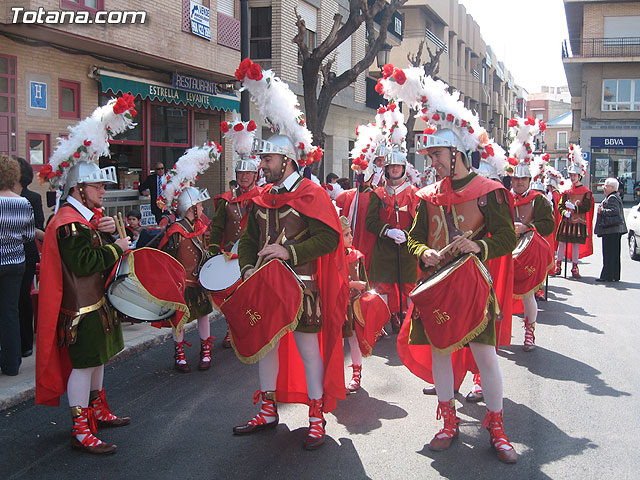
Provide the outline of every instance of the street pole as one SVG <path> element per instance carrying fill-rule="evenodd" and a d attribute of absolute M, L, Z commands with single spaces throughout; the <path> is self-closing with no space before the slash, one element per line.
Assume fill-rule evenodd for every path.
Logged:
<path fill-rule="evenodd" d="M 240 0 L 240 11 L 241 33 L 241 60 L 250 57 L 249 48 L 249 9 L 248 0 Z M 241 94 L 240 111 L 241 121 L 250 121 L 250 93 L 245 89 Z"/>

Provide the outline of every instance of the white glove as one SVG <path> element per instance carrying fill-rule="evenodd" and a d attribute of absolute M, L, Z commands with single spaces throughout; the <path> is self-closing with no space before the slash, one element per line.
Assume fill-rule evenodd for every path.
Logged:
<path fill-rule="evenodd" d="M 565 203 L 566 208 L 573 210 L 577 209 L 576 208 L 576 206 L 569 200 L 568 199 Z"/>
<path fill-rule="evenodd" d="M 566 211 L 565 210 L 564 215 L 566 218 L 570 218 L 571 217 L 571 213 L 570 211 Z"/>
<path fill-rule="evenodd" d="M 405 234 L 403 230 L 392 228 L 392 229 L 387 230 L 386 235 L 399 245 L 407 241 L 406 235 Z"/>
<path fill-rule="evenodd" d="M 384 169 L 381 167 L 376 167 L 376 168 L 372 183 L 374 185 L 378 185 L 384 173 Z"/>

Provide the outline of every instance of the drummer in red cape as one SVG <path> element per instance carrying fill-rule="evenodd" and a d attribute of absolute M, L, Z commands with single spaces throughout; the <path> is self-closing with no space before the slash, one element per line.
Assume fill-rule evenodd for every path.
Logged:
<path fill-rule="evenodd" d="M 235 165 L 236 179 L 239 186 L 214 198 L 215 212 L 211 225 L 209 245 L 209 254 L 213 256 L 222 254 L 233 255 L 230 252 L 244 230 L 247 219 L 246 214 L 247 208 L 253 198 L 261 192 L 261 188 L 256 185 L 258 174 L 258 161 L 248 153 L 241 154 Z M 223 290 L 219 292 L 213 292 L 212 297 L 218 308 L 231 291 Z M 255 122 L 251 121 L 241 131 L 254 131 L 256 127 Z M 223 347 L 231 348 L 228 330 L 223 342 Z M 233 131 L 237 135 L 238 130 L 226 126 L 227 132 Z M 238 149 L 234 143 L 234 149 L 237 153 Z M 238 121 L 234 126 L 239 125 Z"/>
<path fill-rule="evenodd" d="M 579 145 L 571 144 L 567 171 L 570 175 L 571 187 L 562 193 L 558 208 L 561 218 L 556 237 L 558 244 L 555 268 L 552 275 L 557 275 L 561 273 L 562 261 L 571 256 L 572 267 L 571 271 L 572 277 L 578 279 L 582 278 L 579 271 L 578 262 L 579 258 L 590 256 L 593 252 L 593 223 L 594 205 L 592 192 L 581 183 L 587 171 L 587 163 L 582 156 L 582 150 Z"/>
<path fill-rule="evenodd" d="M 442 418 L 445 424 L 429 443 L 430 450 L 439 451 L 447 449 L 458 435 L 458 425 L 453 388 L 454 381 L 450 352 L 468 342 L 482 377 L 485 400 L 488 410 L 482 425 L 488 428 L 492 445 L 501 461 L 509 463 L 517 462 L 517 454 L 506 436 L 503 426 L 502 377 L 496 352 L 496 322 L 500 307 L 491 288 L 490 277 L 481 262 L 511 253 L 516 244 L 509 192 L 500 184 L 470 172 L 470 157 L 457 133 L 449 129 L 442 129 L 426 137 L 427 153 L 442 180 L 419 191 L 417 195 L 420 200 L 415 219 L 409 232 L 408 251 L 417 258 L 423 276 L 427 276 L 441 266 L 464 268 L 462 276 L 454 272 L 436 286 L 442 293 L 435 297 L 433 292 L 427 292 L 423 300 L 412 294 L 415 306 L 411 322 L 404 325 L 402 330 L 409 329 L 408 344 L 397 343 L 400 350 L 416 345 L 431 344 L 433 376 L 438 399 L 437 418 Z M 449 244 L 451 249 L 445 254 L 439 251 Z M 451 263 L 460 255 L 457 263 Z"/>
<path fill-rule="evenodd" d="M 191 148 L 180 157 L 171 171 L 163 178 L 162 195 L 158 197 L 159 206 L 164 209 L 168 207 L 175 212 L 177 222 L 170 225 L 157 247 L 179 260 L 186 272 L 186 285 L 184 295 L 185 302 L 189 309 L 189 317 L 185 316 L 176 324 L 176 318 L 153 325 L 156 326 L 172 327 L 174 340 L 174 368 L 182 373 L 189 373 L 191 368 L 186 359 L 184 345 L 191 346 L 184 338 L 183 325 L 189 321 L 197 320 L 200 343 L 199 370 L 209 370 L 212 359 L 212 343 L 214 339 L 210 334 L 209 316 L 213 311 L 213 304 L 210 294 L 198 282 L 200 270 L 207 259 L 203 236 L 208 227 L 203 221 L 203 202 L 210 199 L 207 189 L 200 189 L 190 185 L 197 180 L 197 175 L 205 170 L 211 162 L 217 160 L 222 147 L 213 141 L 208 144 Z"/>
<path fill-rule="evenodd" d="M 100 168 L 92 161 L 108 152 L 108 139 L 133 127 L 136 114 L 133 96 L 126 94 L 101 107 L 74 127 L 68 137 L 60 140 L 54 153 L 39 173 L 41 183 L 49 183 L 52 188 L 63 189 L 62 198 L 64 202 L 47 226 L 42 251 L 36 358 L 36 404 L 57 406 L 66 390 L 73 423 L 71 438 L 72 448 L 95 454 L 110 454 L 116 452 L 117 446 L 97 439 L 97 428 L 123 426 L 130 423 L 130 417 L 118 417 L 111 412 L 103 387 L 104 365 L 124 347 L 120 316 L 107 302 L 105 294 L 108 273 L 130 246 L 130 238 L 126 236 L 114 241 L 116 226 L 113 217 L 103 216 L 102 205 L 106 183 L 118 183 L 115 167 Z"/>
<path fill-rule="evenodd" d="M 392 328 L 395 333 L 399 331 L 407 307 L 408 295 L 415 285 L 417 274 L 416 261 L 407 249 L 407 233 L 415 215 L 418 200 L 416 195 L 417 188 L 412 185 L 406 174 L 406 153 L 395 145 L 385 157 L 385 170 L 386 184 L 375 189 L 371 195 L 365 222 L 367 230 L 377 236 L 371 257 L 370 268 L 370 279 L 375 290 L 387 298 L 387 302 L 392 315 Z"/>
<path fill-rule="evenodd" d="M 261 194 L 255 197 L 247 212 L 247 225 L 239 241 L 239 263 L 244 279 L 252 275 L 260 257 L 266 262 L 273 259 L 279 259 L 288 263 L 304 283 L 302 312 L 295 332 L 286 335 L 258 362 L 260 387 L 256 394 L 256 401 L 261 400 L 260 412 L 247 422 L 234 428 L 234 435 L 244 435 L 275 427 L 278 423 L 277 402 L 309 404 L 309 428 L 304 444 L 304 449 L 316 449 L 325 442 L 325 423 L 323 413 L 335 409 L 336 400 L 345 396 L 342 341 L 341 330 L 344 321 L 349 290 L 341 227 L 334 207 L 325 191 L 311 181 L 300 176 L 297 165 L 298 153 L 291 139 L 283 135 L 275 135 L 267 141 L 257 139 L 255 152 L 260 155 L 260 166 L 268 183 Z M 272 243 L 284 229 L 283 245 Z M 278 289 L 278 285 L 262 285 L 262 288 Z M 267 238 L 271 243 L 265 247 Z"/>

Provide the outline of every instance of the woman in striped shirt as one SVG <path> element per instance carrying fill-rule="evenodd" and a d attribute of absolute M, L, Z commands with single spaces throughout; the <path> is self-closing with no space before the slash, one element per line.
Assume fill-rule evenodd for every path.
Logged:
<path fill-rule="evenodd" d="M 33 210 L 27 199 L 21 197 L 13 191 L 20 178 L 20 167 L 17 161 L 6 155 L 0 155 L 0 369 L 4 374 L 14 376 L 18 374 L 21 358 L 21 344 L 18 307 L 21 282 L 25 268 L 25 260 L 24 243 L 31 241 L 35 238 L 35 227 Z"/>

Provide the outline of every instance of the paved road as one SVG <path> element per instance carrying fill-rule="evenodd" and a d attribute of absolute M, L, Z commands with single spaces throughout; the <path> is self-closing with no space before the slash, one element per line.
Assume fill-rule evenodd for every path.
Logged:
<path fill-rule="evenodd" d="M 101 431 L 101 437 L 120 446 L 116 456 L 96 457 L 72 451 L 69 446 L 70 421 L 67 408 L 35 407 L 32 400 L 0 413 L 0 478 L 111 478 L 201 478 L 205 479 L 324 478 L 372 479 L 455 478 L 493 479 L 502 476 L 525 479 L 566 478 L 636 478 L 640 462 L 634 450 L 640 428 L 637 333 L 640 314 L 640 262 L 632 262 L 624 250 L 622 282 L 604 285 L 593 283 L 601 268 L 600 240 L 595 254 L 582 264 L 583 281 L 551 279 L 549 303 L 542 303 L 538 323 L 536 352 L 526 354 L 521 349 L 523 335 L 518 317 L 514 319 L 514 346 L 500 351 L 505 387 L 505 428 L 521 457 L 516 465 L 499 464 L 489 446 L 487 432 L 479 428 L 485 412 L 483 405 L 467 405 L 460 394 L 459 413 L 462 419 L 460 437 L 448 451 L 434 454 L 426 446 L 441 423 L 435 420 L 436 400 L 421 394 L 422 383 L 398 361 L 394 337 L 382 340 L 375 348 L 375 355 L 365 360 L 362 390 L 339 404 L 335 412 L 327 416 L 329 438 L 321 451 L 307 452 L 300 447 L 305 434 L 307 409 L 296 404 L 280 407 L 281 423 L 276 430 L 245 438 L 231 436 L 231 428 L 256 413 L 250 401 L 257 384 L 257 367 L 242 365 L 230 351 L 215 347 L 214 366 L 209 372 L 176 373 L 171 369 L 172 344 L 166 343 L 109 367 L 105 379 L 112 410 L 134 417 L 130 427 Z M 223 337 L 223 324 L 215 322 L 214 336 Z M 192 348 L 187 355 L 195 363 L 198 349 Z M 469 377 L 462 388 L 463 395 L 471 387 Z M 187 337 L 196 344 L 196 332 Z"/>

